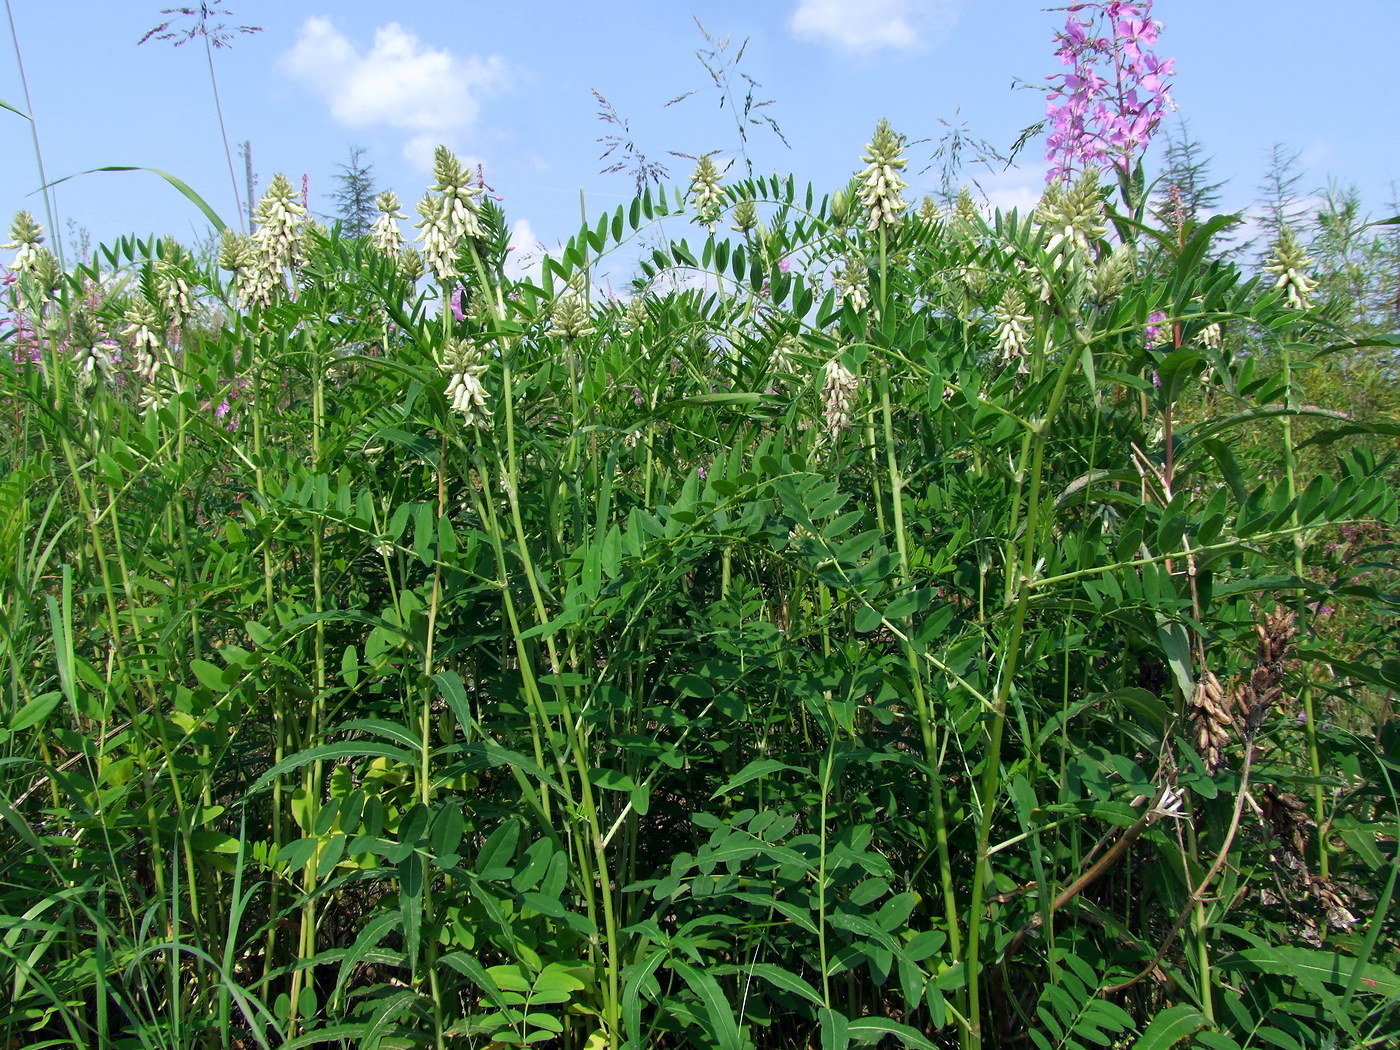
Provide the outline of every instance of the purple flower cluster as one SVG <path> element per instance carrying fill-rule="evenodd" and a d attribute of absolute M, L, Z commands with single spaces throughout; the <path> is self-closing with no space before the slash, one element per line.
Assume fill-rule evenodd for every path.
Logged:
<path fill-rule="evenodd" d="M 1070 72 L 1051 74 L 1047 110 L 1051 132 L 1047 140 L 1048 182 L 1089 166 L 1115 165 L 1127 172 L 1135 156 L 1144 149 L 1165 112 L 1173 105 L 1169 88 L 1175 60 L 1158 58 L 1149 48 L 1156 43 L 1160 24 L 1151 20 L 1152 1 L 1096 0 L 1070 4 L 1064 29 L 1056 33 L 1057 55 Z"/>
<path fill-rule="evenodd" d="M 1163 333 L 1167 316 L 1163 311 L 1153 311 L 1149 316 L 1147 326 L 1145 330 L 1145 340 L 1148 348 L 1154 348 L 1165 342 Z"/>

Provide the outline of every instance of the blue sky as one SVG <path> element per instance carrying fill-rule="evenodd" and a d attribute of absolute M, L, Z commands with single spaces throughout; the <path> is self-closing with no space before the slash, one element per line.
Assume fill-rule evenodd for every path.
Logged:
<path fill-rule="evenodd" d="M 263 26 L 213 54 L 231 141 L 250 141 L 260 188 L 277 171 L 309 180 L 311 208 L 328 214 L 334 174 L 352 144 L 364 147 L 378 187 L 396 189 L 409 211 L 428 183 L 432 146 L 440 141 L 483 166 L 524 246 L 564 238 L 578 226 L 580 190 L 591 214 L 631 196 L 626 174 L 602 175 L 595 88 L 624 116 L 641 151 L 669 166 L 672 181 L 685 184 L 694 163 L 668 153 L 738 155 L 736 124 L 695 54 L 707 45 L 692 16 L 732 55 L 748 41 L 739 69 L 757 81 L 791 148 L 763 127 L 751 127 L 748 148 L 756 173 L 791 172 L 825 192 L 846 182 L 878 118 L 886 117 L 911 140 L 910 199 L 938 187 L 938 171 L 921 172 L 947 124 L 959 125 L 1004 150 L 1045 112 L 1044 94 L 1012 82 L 1040 83 L 1058 68 L 1052 37 L 1065 15 L 1024 0 L 609 0 L 601 2 L 432 0 L 399 3 L 226 0 L 229 23 Z M 1372 217 L 1383 217 L 1400 190 L 1400 98 L 1392 79 L 1400 44 L 1400 0 L 1158 0 L 1152 14 L 1164 24 L 1157 54 L 1176 58 L 1176 114 L 1204 144 L 1230 210 L 1251 207 L 1275 142 L 1300 152 L 1301 190 L 1314 194 L 1333 180 L 1356 184 Z M 10 0 L 50 180 L 100 165 L 125 164 L 161 168 L 186 180 L 231 222 L 235 211 L 201 43 L 137 42 L 172 0 Z M 85 175 L 57 188 L 60 223 L 72 221 L 101 241 L 127 233 L 171 233 L 189 242 L 207 232 L 202 215 L 154 175 L 133 173 Z M 29 208 L 43 220 L 27 123 L 0 111 L 0 138 L 9 162 L 0 169 L 0 209 Z M 969 169 L 993 205 L 1027 205 L 1043 187 L 1043 144 L 1037 140 L 1010 172 Z M 26 108 L 17 68 L 7 47 L 0 65 L 0 100 Z M 694 95 L 668 108 L 666 101 L 693 89 Z"/>

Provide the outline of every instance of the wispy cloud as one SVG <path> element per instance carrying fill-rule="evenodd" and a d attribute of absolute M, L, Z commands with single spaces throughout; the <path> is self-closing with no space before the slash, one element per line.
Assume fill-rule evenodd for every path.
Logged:
<path fill-rule="evenodd" d="M 480 99 L 506 85 L 510 71 L 500 56 L 460 55 L 430 46 L 396 22 L 376 29 L 372 46 L 364 51 L 323 17 L 308 17 L 293 47 L 281 57 L 282 69 L 308 86 L 326 102 L 335 121 L 350 129 L 387 128 L 405 133 L 404 157 L 421 168 L 430 168 L 433 146 L 442 143 L 461 148 L 461 139 L 480 115 Z"/>
<path fill-rule="evenodd" d="M 941 43 L 956 23 L 961 0 L 799 0 L 789 22 L 789 29 L 798 40 L 826 44 L 860 56 L 869 56 L 884 50 L 913 52 Z"/>

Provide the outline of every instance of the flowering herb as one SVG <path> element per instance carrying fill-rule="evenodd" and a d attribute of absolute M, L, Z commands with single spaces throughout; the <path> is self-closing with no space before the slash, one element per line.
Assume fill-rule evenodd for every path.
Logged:
<path fill-rule="evenodd" d="M 1047 109 L 1051 132 L 1047 140 L 1048 182 L 1088 167 L 1113 165 L 1126 174 L 1141 154 L 1166 111 L 1174 106 L 1169 89 L 1175 60 L 1161 59 L 1149 48 L 1156 43 L 1161 25 L 1151 18 L 1152 1 L 1102 0 L 1070 4 L 1064 28 L 1056 34 L 1057 56 L 1071 71 L 1051 75 Z"/>

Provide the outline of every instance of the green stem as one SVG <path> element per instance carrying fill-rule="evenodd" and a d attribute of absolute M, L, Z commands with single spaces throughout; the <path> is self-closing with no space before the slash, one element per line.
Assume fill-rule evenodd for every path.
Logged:
<path fill-rule="evenodd" d="M 1311 776 L 1313 780 L 1313 813 L 1316 830 L 1318 874 L 1323 879 L 1329 879 L 1330 861 L 1327 844 L 1325 795 L 1321 780 L 1322 773 L 1318 736 L 1318 723 L 1312 691 L 1304 680 L 1299 690 L 1303 701 L 1305 737 Z M 1305 567 L 1305 541 L 1296 506 L 1297 495 L 1296 464 L 1291 415 L 1285 413 L 1282 417 L 1284 463 L 1287 497 L 1294 506 L 1290 514 L 1290 523 L 1292 530 L 1293 566 L 1298 585 L 1295 612 L 1298 630 L 1303 632 L 1308 616 L 1306 594 L 1302 586 Z M 1281 352 L 1286 408 L 1294 409 L 1295 401 L 1290 345 L 1284 341 Z"/>
<path fill-rule="evenodd" d="M 1089 342 L 1089 335 L 1072 324 L 1077 344 L 1068 352 L 1043 415 L 1027 433 L 1017 474 L 1022 480 L 1029 479 L 1019 572 L 1008 584 L 1015 598 L 1010 629 L 999 649 L 1003 656 L 991 716 L 990 734 L 978 800 L 980 808 L 977 848 L 969 906 L 966 967 L 969 997 L 970 1048 L 982 1050 L 981 979 L 980 967 L 986 886 L 989 876 L 990 840 L 1001 781 L 1001 755 L 1009 700 L 1022 653 L 1022 641 L 1032 588 L 1029 572 L 1034 565 L 1038 538 L 1041 532 L 1040 507 L 1046 438 L 1066 392 L 1068 382 Z M 1015 532 L 1008 532 L 1008 551 L 1013 550 Z M 1017 516 L 1013 507 L 1012 521 Z"/>

